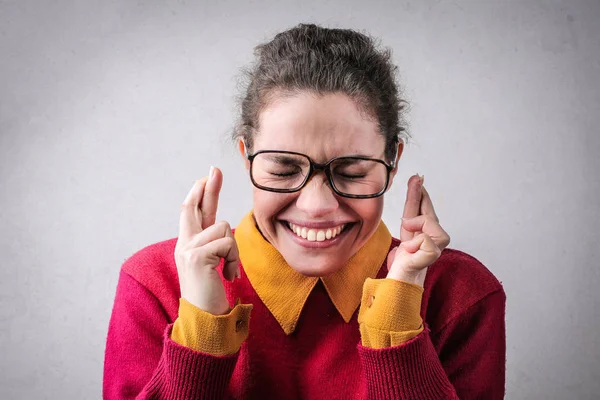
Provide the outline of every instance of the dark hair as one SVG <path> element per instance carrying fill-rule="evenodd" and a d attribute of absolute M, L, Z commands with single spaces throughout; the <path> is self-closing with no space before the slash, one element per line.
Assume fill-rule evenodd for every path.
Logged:
<path fill-rule="evenodd" d="M 241 102 L 241 117 L 232 138 L 243 138 L 250 151 L 253 145 L 253 133 L 258 127 L 259 114 L 276 95 L 292 95 L 300 91 L 307 90 L 319 95 L 328 93 L 341 92 L 353 98 L 361 108 L 378 121 L 380 133 L 386 138 L 385 157 L 392 162 L 398 144 L 407 134 L 404 119 L 405 101 L 400 99 L 400 93 L 395 78 L 397 68 L 391 61 L 391 52 L 388 48 L 380 49 L 377 42 L 371 37 L 353 30 L 324 28 L 313 24 L 302 24 L 278 34 L 269 42 L 257 46 L 254 51 L 256 62 L 246 71 L 247 83 Z"/>

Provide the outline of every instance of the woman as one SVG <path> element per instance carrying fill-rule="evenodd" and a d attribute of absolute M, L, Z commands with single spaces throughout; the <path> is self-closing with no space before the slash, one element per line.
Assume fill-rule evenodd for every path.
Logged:
<path fill-rule="evenodd" d="M 350 30 L 327 29 L 312 25 L 298 25 L 258 47 L 235 137 L 253 185 L 253 209 L 233 231 L 226 222 L 215 222 L 222 173 L 212 167 L 208 177 L 196 182 L 181 206 L 179 238 L 151 245 L 131 256 L 122 267 L 107 339 L 104 384 L 104 398 L 227 399 L 499 399 L 504 397 L 505 353 L 505 293 L 496 278 L 476 259 L 458 250 L 445 249 L 451 239 L 440 225 L 421 176 L 410 177 L 399 240 L 392 237 L 381 219 L 384 193 L 391 186 L 403 148 L 402 103 L 399 97 L 389 52 L 377 49 L 371 38 Z"/>

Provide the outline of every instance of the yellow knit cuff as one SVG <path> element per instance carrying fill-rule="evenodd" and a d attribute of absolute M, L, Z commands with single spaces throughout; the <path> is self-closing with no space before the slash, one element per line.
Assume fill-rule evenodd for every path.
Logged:
<path fill-rule="evenodd" d="M 363 293 L 358 318 L 362 342 L 363 346 L 373 348 L 384 348 L 398 345 L 407 341 L 418 335 L 423 329 L 422 319 L 420 313 L 423 290 L 421 286 L 406 282 L 393 279 L 374 279 L 368 278 L 363 285 Z"/>
<path fill-rule="evenodd" d="M 239 298 L 234 307 L 228 314 L 216 316 L 198 308 L 181 297 L 179 309 L 179 315 L 174 324 L 171 335 L 171 339 L 181 345 L 193 350 L 218 356 L 235 354 L 248 336 L 250 313 L 253 306 L 249 304 L 239 304 Z"/>

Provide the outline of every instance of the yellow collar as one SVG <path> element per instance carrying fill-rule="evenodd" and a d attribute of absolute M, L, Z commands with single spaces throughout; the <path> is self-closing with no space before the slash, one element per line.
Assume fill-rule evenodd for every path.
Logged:
<path fill-rule="evenodd" d="M 375 278 L 387 256 L 391 241 L 391 235 L 382 221 L 376 231 L 363 247 L 349 260 L 345 267 L 330 275 L 321 278 L 302 275 L 289 266 L 283 257 L 262 235 L 257 228 L 251 211 L 242 220 L 235 230 L 234 236 L 238 246 L 241 262 L 250 282 L 260 298 L 279 323 L 287 336 L 294 331 L 301 312 L 309 295 L 319 279 L 322 281 L 335 307 L 346 322 L 350 321 L 361 300 L 363 283 L 368 278 Z"/>

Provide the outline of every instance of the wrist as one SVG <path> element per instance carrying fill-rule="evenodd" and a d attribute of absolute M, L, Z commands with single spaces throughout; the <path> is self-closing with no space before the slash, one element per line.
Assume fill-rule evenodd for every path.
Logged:
<path fill-rule="evenodd" d="M 427 268 L 422 269 L 417 271 L 405 270 L 400 268 L 398 269 L 391 269 L 386 277 L 386 278 L 409 283 L 424 287 L 424 283 L 427 271 Z"/>
<path fill-rule="evenodd" d="M 231 311 L 230 305 L 223 288 L 216 288 L 205 285 L 202 287 L 193 288 L 196 290 L 182 290 L 181 294 L 181 298 L 186 300 L 189 303 L 199 309 L 215 316 L 224 315 Z"/>

